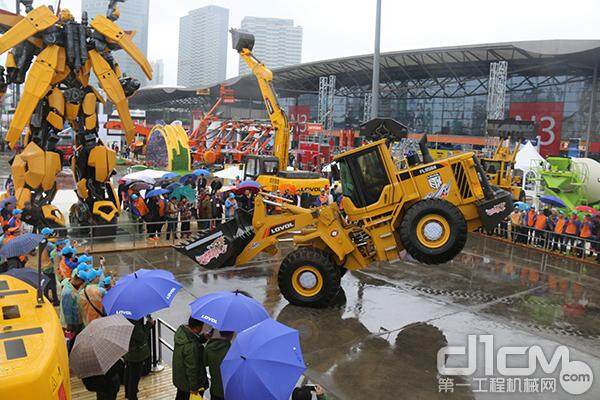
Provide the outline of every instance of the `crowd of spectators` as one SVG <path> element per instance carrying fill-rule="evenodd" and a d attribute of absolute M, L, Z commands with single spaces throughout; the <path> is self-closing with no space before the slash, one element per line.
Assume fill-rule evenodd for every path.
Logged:
<path fill-rule="evenodd" d="M 513 242 L 545 249 L 567 255 L 572 255 L 580 258 L 593 257 L 600 262 L 600 250 L 599 246 L 600 230 L 600 214 L 594 215 L 575 212 L 565 212 L 561 209 L 547 208 L 537 210 L 535 205 L 526 210 L 515 209 L 507 220 L 496 229 L 495 234 Z"/>

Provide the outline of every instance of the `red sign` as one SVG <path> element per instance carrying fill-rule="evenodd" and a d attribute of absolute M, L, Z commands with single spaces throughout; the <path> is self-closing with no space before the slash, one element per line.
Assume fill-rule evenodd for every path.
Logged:
<path fill-rule="evenodd" d="M 540 154 L 544 157 L 549 155 L 556 156 L 560 154 L 560 147 L 564 105 L 562 102 L 517 102 L 510 104 L 509 117 L 521 120 L 532 121 L 537 124 L 537 132 L 540 139 Z"/>
<path fill-rule="evenodd" d="M 322 124 L 318 123 L 307 123 L 305 132 L 310 134 L 323 131 L 323 127 Z"/>
<path fill-rule="evenodd" d="M 307 124 L 309 120 L 310 116 L 310 106 L 304 105 L 298 105 L 294 106 L 288 106 L 289 116 L 289 122 L 293 125 L 296 134 L 303 134 L 307 133 Z"/>

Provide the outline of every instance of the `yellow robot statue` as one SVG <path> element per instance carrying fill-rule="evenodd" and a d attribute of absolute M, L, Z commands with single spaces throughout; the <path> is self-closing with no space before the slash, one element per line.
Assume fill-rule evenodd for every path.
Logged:
<path fill-rule="evenodd" d="M 31 0 L 23 1 L 27 14 L 23 16 L 6 12 L 0 13 L 0 26 L 5 32 L 0 38 L 0 54 L 8 52 L 6 63 L 6 77 L 0 78 L 0 92 L 10 83 L 24 84 L 23 92 L 5 139 L 12 149 L 21 139 L 25 148 L 11 161 L 11 170 L 17 206 L 29 212 L 36 226 L 65 226 L 64 218 L 59 210 L 51 204 L 57 191 L 56 178 L 61 168 L 61 155 L 56 146 L 58 135 L 68 124 L 75 132 L 75 149 L 71 164 L 79 201 L 70 210 L 71 226 L 93 227 L 95 235 L 110 235 L 116 232 L 115 224 L 119 213 L 119 200 L 110 182 L 116 162 L 116 154 L 104 145 L 97 135 L 98 130 L 97 103 L 105 101 L 100 93 L 89 83 L 91 70 L 96 77 L 105 95 L 115 107 L 125 128 L 127 142 L 131 143 L 135 135 L 135 130 L 129 111 L 127 100 L 140 86 L 139 81 L 122 74 L 112 55 L 112 51 L 123 50 L 140 65 L 146 76 L 151 80 L 152 70 L 148 61 L 131 40 L 132 34 L 126 32 L 115 23 L 120 15 L 116 3 L 125 0 L 110 0 L 107 16 L 99 15 L 88 21 L 87 13 L 83 12 L 81 22 L 77 22 L 68 10 L 64 9 L 56 13 L 48 6 L 33 8 Z"/>

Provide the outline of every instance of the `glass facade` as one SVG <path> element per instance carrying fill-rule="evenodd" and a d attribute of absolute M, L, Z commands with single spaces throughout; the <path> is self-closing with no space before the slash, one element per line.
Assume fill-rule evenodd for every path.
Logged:
<path fill-rule="evenodd" d="M 591 71 L 589 76 L 538 76 L 534 77 L 512 76 L 507 80 L 507 92 L 505 106 L 505 117 L 519 116 L 523 119 L 534 119 L 545 128 L 551 129 L 560 134 L 562 141 L 572 138 L 585 138 L 587 132 L 592 79 Z M 475 95 L 462 97 L 404 98 L 393 98 L 382 88 L 382 98 L 380 102 L 380 116 L 391 117 L 407 125 L 415 132 L 473 135 L 479 136 L 484 134 L 486 115 L 487 94 L 484 87 Z M 364 100 L 360 98 L 336 96 L 334 103 L 334 118 L 335 128 L 357 128 L 363 119 L 364 107 Z M 284 103 L 310 106 L 311 119 L 316 120 L 318 99 L 317 94 L 304 94 L 295 99 L 285 99 Z M 600 141 L 600 92 L 597 87 L 595 99 L 596 104 L 592 126 L 592 141 Z M 479 80 L 461 82 L 469 89 L 474 89 L 481 84 Z M 445 93 L 452 93 L 457 82 L 445 86 Z M 547 122 L 549 114 L 554 122 Z M 406 83 L 396 82 L 399 87 Z"/>

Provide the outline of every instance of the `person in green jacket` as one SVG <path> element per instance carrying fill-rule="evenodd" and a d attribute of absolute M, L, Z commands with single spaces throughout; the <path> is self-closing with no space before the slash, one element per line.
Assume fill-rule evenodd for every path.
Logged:
<path fill-rule="evenodd" d="M 173 384 L 177 389 L 176 400 L 189 400 L 190 394 L 194 394 L 202 396 L 209 384 L 203 359 L 205 338 L 201 334 L 204 323 L 191 317 L 190 317 L 187 325 L 181 325 L 177 330 L 174 337 L 174 345 L 172 365 L 172 376 Z"/>
<path fill-rule="evenodd" d="M 133 332 L 129 344 L 129 351 L 125 354 L 123 358 L 125 362 L 125 398 L 129 400 L 137 400 L 138 387 L 142 374 L 144 361 L 150 358 L 151 354 L 149 346 L 151 330 L 154 325 L 154 321 L 150 318 L 144 324 L 144 318 L 137 320 L 129 320 L 134 326 Z"/>
<path fill-rule="evenodd" d="M 209 340 L 204 350 L 203 362 L 209 368 L 210 376 L 210 390 L 211 400 L 224 400 L 224 391 L 223 387 L 220 367 L 222 361 L 225 357 L 230 347 L 234 332 L 221 331 L 219 337 L 214 337 Z"/>

